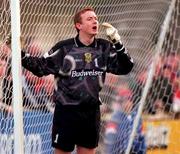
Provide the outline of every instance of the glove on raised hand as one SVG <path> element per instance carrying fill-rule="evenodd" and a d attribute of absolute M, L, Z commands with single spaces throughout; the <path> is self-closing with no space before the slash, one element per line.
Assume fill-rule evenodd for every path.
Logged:
<path fill-rule="evenodd" d="M 119 33 L 118 35 L 118 30 L 110 24 L 105 22 L 106 23 L 102 23 L 102 25 L 106 30 L 106 34 L 109 40 L 113 43 L 115 43 L 120 42 L 121 44 L 121 39 Z"/>

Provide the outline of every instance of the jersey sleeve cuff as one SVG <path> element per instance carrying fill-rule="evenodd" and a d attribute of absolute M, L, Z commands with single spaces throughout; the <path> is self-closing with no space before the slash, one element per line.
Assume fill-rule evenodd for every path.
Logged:
<path fill-rule="evenodd" d="M 123 52 L 125 52 L 125 48 L 123 44 L 120 42 L 118 42 L 114 44 L 115 47 L 117 52 L 125 53 Z"/>
<path fill-rule="evenodd" d="M 21 52 L 21 56 L 22 60 L 25 58 L 31 56 L 23 50 Z"/>

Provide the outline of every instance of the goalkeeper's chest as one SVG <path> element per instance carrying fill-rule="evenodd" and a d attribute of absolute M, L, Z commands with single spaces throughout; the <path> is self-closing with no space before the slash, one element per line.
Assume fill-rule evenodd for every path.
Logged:
<path fill-rule="evenodd" d="M 64 58 L 64 66 L 65 64 L 65 63 L 69 63 L 70 66 L 71 64 L 71 69 L 73 66 L 73 70 L 85 70 L 89 69 L 100 70 L 105 70 L 106 66 L 106 58 L 104 53 L 100 50 L 96 50 L 93 48 L 86 47 L 88 48 L 83 47 L 85 48 L 74 48 L 70 51 L 68 53 Z M 66 66 L 67 68 L 68 64 L 66 64 Z"/>

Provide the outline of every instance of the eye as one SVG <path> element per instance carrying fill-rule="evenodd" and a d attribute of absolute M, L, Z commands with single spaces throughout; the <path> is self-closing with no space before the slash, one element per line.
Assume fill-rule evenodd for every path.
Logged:
<path fill-rule="evenodd" d="M 87 19 L 88 21 L 92 20 L 92 17 L 88 17 Z"/>

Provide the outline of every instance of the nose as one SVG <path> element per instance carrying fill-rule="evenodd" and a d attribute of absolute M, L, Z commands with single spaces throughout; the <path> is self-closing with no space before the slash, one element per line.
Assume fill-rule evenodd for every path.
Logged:
<path fill-rule="evenodd" d="M 94 18 L 93 23 L 98 24 L 98 20 L 96 18 L 95 20 Z"/>

